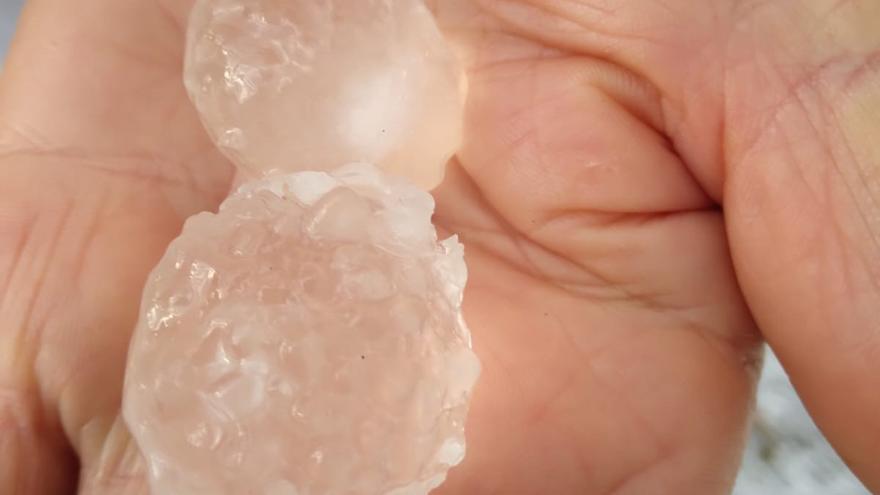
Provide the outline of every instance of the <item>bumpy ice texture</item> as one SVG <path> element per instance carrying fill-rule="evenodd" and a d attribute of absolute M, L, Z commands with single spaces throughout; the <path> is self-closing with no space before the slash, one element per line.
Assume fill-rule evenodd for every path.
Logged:
<path fill-rule="evenodd" d="M 371 166 L 354 165 L 333 173 L 305 172 L 249 183 L 225 201 L 218 214 L 203 213 L 190 219 L 149 278 L 142 304 L 142 313 L 130 349 L 124 400 L 124 417 L 148 462 L 154 495 L 423 495 L 442 482 L 448 469 L 464 458 L 463 427 L 470 395 L 480 369 L 459 309 L 467 273 L 460 244 L 453 238 L 438 242 L 430 220 L 434 204 L 430 196 L 400 179 L 389 178 Z"/>
<path fill-rule="evenodd" d="M 352 162 L 370 162 L 429 189 L 441 181 L 446 163 L 460 145 L 463 107 L 462 72 L 422 0 L 197 0 L 191 14 L 185 70 L 186 86 L 210 134 L 228 156 L 254 177 L 276 170 L 289 172 L 303 170 L 331 170 Z"/>

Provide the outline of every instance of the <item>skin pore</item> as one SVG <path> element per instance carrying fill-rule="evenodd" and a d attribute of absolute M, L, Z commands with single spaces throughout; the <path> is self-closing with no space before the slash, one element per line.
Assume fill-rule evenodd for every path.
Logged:
<path fill-rule="evenodd" d="M 775 349 L 818 425 L 869 489 L 880 490 L 880 393 L 880 146 L 880 3 L 873 0 L 749 0 L 639 0 L 435 0 L 429 3 L 465 60 L 470 80 L 465 143 L 437 192 L 437 228 L 462 236 L 471 273 L 464 309 L 484 368 L 467 427 L 469 455 L 438 494 L 720 494 L 729 492 L 739 464 L 764 338 Z M 210 144 L 183 90 L 180 74 L 185 20 L 191 0 L 29 0 L 0 82 L 0 427 L 0 493 L 147 494 L 144 466 L 119 414 L 125 355 L 145 277 L 190 214 L 217 207 L 234 181 L 232 167 Z"/>

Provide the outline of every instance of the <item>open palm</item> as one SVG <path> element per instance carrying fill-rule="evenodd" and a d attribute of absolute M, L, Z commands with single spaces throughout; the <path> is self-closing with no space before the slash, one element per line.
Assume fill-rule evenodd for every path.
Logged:
<path fill-rule="evenodd" d="M 437 194 L 439 229 L 462 235 L 472 273 L 464 307 L 484 369 L 468 423 L 469 455 L 438 494 L 726 493 L 735 478 L 760 358 L 761 331 L 781 356 L 817 420 L 869 486 L 880 488 L 875 462 L 880 455 L 877 384 L 880 259 L 879 156 L 866 137 L 880 128 L 869 110 L 880 110 L 880 5 L 872 0 L 843 2 L 811 0 L 792 13 L 782 1 L 436 0 L 430 4 L 467 62 L 470 78 L 465 143 Z M 190 0 L 31 0 L 0 87 L 0 493 L 101 493 L 147 493 L 143 464 L 119 414 L 125 355 L 145 277 L 190 214 L 215 208 L 230 189 L 232 167 L 207 140 L 181 84 L 183 31 Z"/>

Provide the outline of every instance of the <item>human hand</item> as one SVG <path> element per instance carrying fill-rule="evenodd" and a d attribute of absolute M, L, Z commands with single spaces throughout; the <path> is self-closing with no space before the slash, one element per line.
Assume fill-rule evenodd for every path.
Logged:
<path fill-rule="evenodd" d="M 875 459 L 880 455 L 880 398 L 877 394 L 880 308 L 880 152 L 870 138 L 880 130 L 880 4 L 871 0 L 806 0 L 795 9 L 783 1 L 633 1 L 627 5 L 579 0 L 436 0 L 432 6 L 467 60 L 471 82 L 466 141 L 437 195 L 439 228 L 462 235 L 472 275 L 464 307 L 484 369 L 468 424 L 469 455 L 438 494 L 725 493 L 733 482 L 742 448 L 763 334 L 778 353 L 819 424 L 867 486 L 880 491 Z M 0 493 L 40 494 L 73 492 L 79 470 L 80 493 L 146 493 L 144 466 L 119 414 L 125 355 L 145 277 L 189 214 L 216 207 L 228 191 L 232 169 L 207 140 L 182 88 L 180 72 L 187 2 L 119 0 L 30 0 L 0 85 L 0 316 Z"/>

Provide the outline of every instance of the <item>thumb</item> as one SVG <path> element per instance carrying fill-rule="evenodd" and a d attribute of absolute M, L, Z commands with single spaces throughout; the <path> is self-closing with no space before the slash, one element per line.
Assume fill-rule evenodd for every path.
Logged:
<path fill-rule="evenodd" d="M 880 134 L 880 72 L 876 55 L 880 49 L 880 25 L 859 32 L 865 23 L 853 18 L 836 20 L 847 25 L 848 42 L 862 44 L 852 53 L 813 71 L 808 63 L 795 80 L 767 77 L 766 72 L 740 70 L 733 80 L 730 98 L 738 112 L 728 124 L 733 136 L 728 145 L 729 168 L 725 194 L 725 206 L 734 259 L 743 290 L 766 339 L 781 360 L 814 419 L 848 464 L 872 491 L 880 491 L 880 329 L 880 149 L 875 138 Z"/>

